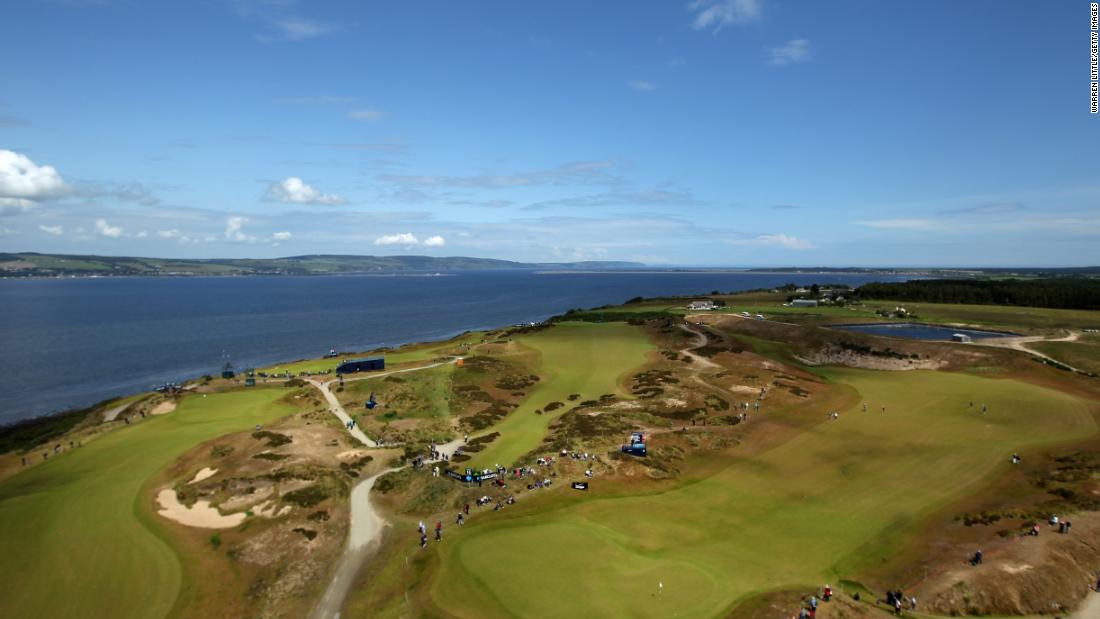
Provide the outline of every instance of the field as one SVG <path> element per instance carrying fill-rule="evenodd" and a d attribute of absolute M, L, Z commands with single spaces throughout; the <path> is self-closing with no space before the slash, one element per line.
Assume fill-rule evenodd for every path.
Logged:
<path fill-rule="evenodd" d="M 146 420 L 113 432 L 0 483 L 0 552 L 5 564 L 0 596 L 1 615 L 13 617 L 123 616 L 130 617 L 163 617 L 171 610 L 187 572 L 165 537 L 148 501 L 151 489 L 145 487 L 148 480 L 186 451 L 203 441 L 261 424 L 292 412 L 291 406 L 277 402 L 286 390 L 270 388 L 185 398 L 175 413 Z"/>
<path fill-rule="evenodd" d="M 1019 382 L 931 372 L 882 373 L 832 369 L 825 376 L 856 391 L 871 407 L 865 414 L 858 405 L 756 457 L 734 463 L 713 476 L 657 494 L 598 498 L 554 508 L 519 510 L 510 518 L 487 526 L 475 522 L 441 549 L 441 569 L 430 590 L 434 604 L 460 616 L 574 617 L 579 616 L 716 616 L 754 593 L 794 586 L 811 588 L 854 577 L 892 551 L 913 541 L 905 539 L 919 519 L 1008 465 L 1009 454 L 1035 445 L 1095 434 L 1097 428 L 1085 402 L 1055 391 Z M 971 400 L 989 405 L 986 416 L 967 406 Z M 959 548 L 960 559 L 972 549 Z M 805 411 L 823 418 L 825 411 Z M 665 585 L 657 597 L 658 581 Z"/>
<path fill-rule="evenodd" d="M 1069 342 L 1040 342 L 1028 344 L 1028 347 L 1032 348 L 1051 357 L 1084 371 L 1100 374 L 1100 335 L 1094 334 L 1084 334 L 1077 341 Z"/>
<path fill-rule="evenodd" d="M 595 399 L 605 394 L 624 394 L 618 380 L 623 374 L 645 363 L 647 352 L 653 349 L 640 328 L 624 324 L 561 323 L 550 329 L 517 338 L 522 345 L 535 349 L 539 354 L 537 372 L 543 377 L 524 402 L 493 428 L 500 436 L 483 451 L 475 454 L 472 461 L 474 466 L 511 465 L 519 457 L 538 446 L 552 420 L 569 408 L 570 395 L 579 395 L 576 401 Z M 561 403 L 561 408 L 541 414 L 534 412 L 553 402 Z"/>
<path fill-rule="evenodd" d="M 344 353 L 334 358 L 325 357 L 272 365 L 258 370 L 270 373 L 278 373 L 289 372 L 294 375 L 301 372 L 316 373 L 333 370 L 344 360 L 364 358 L 368 356 L 381 355 L 385 357 L 387 368 L 399 364 L 430 360 L 440 356 L 460 354 L 463 345 L 475 342 L 483 335 L 478 332 L 473 332 L 450 340 L 402 347 L 394 351 L 380 351 L 349 353 Z"/>
<path fill-rule="evenodd" d="M 707 314 L 738 313 L 745 311 L 771 319 L 802 324 L 823 324 L 853 322 L 874 322 L 898 319 L 885 319 L 874 312 L 879 309 L 890 310 L 901 305 L 917 316 L 916 322 L 954 323 L 1026 333 L 1055 331 L 1061 329 L 1100 328 L 1100 315 L 1095 311 L 988 305 L 913 303 L 884 300 L 867 301 L 860 305 L 842 307 L 824 306 L 809 308 L 783 307 L 787 293 L 746 293 L 734 295 L 704 295 L 699 298 L 721 298 L 729 304 L 726 308 L 700 313 Z M 629 312 L 666 311 L 676 314 L 687 314 L 686 306 L 690 299 L 656 300 L 614 308 L 615 312 Z"/>

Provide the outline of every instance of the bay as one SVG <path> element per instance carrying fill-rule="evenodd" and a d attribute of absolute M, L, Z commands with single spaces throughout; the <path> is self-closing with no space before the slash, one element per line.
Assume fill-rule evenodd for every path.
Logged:
<path fill-rule="evenodd" d="M 905 278 L 867 275 L 755 273 L 720 271 L 546 273 L 512 270 L 403 275 L 112 278 L 0 280 L 0 424 L 88 405 L 112 397 L 150 390 L 154 385 L 217 373 L 226 355 L 240 369 L 324 355 L 330 348 L 353 351 L 445 338 L 467 331 L 541 320 L 568 310 L 622 302 L 635 296 L 686 295 L 768 288 L 785 284 L 842 283 L 854 286 L 871 281 L 897 281 Z"/>

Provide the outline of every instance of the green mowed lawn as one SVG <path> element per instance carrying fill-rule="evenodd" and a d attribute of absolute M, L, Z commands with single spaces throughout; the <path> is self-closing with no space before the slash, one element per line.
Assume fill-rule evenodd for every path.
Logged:
<path fill-rule="evenodd" d="M 500 422 L 487 432 L 499 432 L 500 436 L 483 451 L 472 454 L 471 466 L 511 465 L 520 457 L 538 446 L 544 437 L 551 421 L 580 401 L 597 398 L 605 394 L 626 395 L 619 385 L 620 377 L 646 362 L 646 353 L 654 348 L 640 328 L 623 323 L 597 323 L 563 322 L 545 330 L 516 338 L 519 342 L 539 352 L 539 367 L 535 370 L 542 378 L 526 399 Z M 549 413 L 535 414 L 535 410 L 544 408 L 550 402 L 559 402 L 565 405 Z M 574 403 L 567 400 L 570 394 L 578 394 L 582 397 Z"/>
<path fill-rule="evenodd" d="M 933 372 L 879 372 L 829 369 L 826 376 L 855 388 L 871 405 L 865 414 L 858 404 L 835 421 L 824 421 L 826 411 L 806 410 L 807 415 L 821 415 L 822 423 L 762 455 L 733 464 L 714 476 L 655 495 L 594 499 L 509 520 L 475 519 L 440 547 L 442 563 L 430 590 L 437 605 L 460 616 L 591 617 L 720 616 L 740 600 L 755 593 L 794 586 L 813 588 L 855 577 L 908 540 L 920 518 L 941 507 L 1008 463 L 1010 454 L 1030 445 L 1090 436 L 1097 426 L 1085 403 L 1068 395 L 1019 382 Z M 960 560 L 974 549 L 959 548 Z M 979 413 L 981 403 L 989 404 L 989 413 Z M 664 582 L 663 594 L 656 595 L 658 582 Z"/>
<path fill-rule="evenodd" d="M 172 608 L 186 573 L 178 557 L 165 540 L 159 523 L 150 509 L 151 489 L 146 487 L 149 478 L 202 441 L 262 424 L 294 411 L 292 407 L 275 401 L 287 392 L 281 389 L 267 388 L 184 399 L 176 412 L 114 431 L 74 451 L 65 453 L 0 483 L 0 553 L 4 567 L 0 576 L 0 615 L 10 617 L 164 617 Z"/>

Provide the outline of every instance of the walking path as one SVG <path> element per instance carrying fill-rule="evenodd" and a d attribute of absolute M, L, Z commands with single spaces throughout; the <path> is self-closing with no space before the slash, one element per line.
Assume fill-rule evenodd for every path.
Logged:
<path fill-rule="evenodd" d="M 1084 372 L 1052 357 L 1027 347 L 1026 344 L 1038 342 L 1069 342 L 1076 341 L 1080 336 L 1080 332 L 1071 332 L 1066 336 L 1059 338 L 1048 338 L 1044 336 L 1026 336 L 991 338 L 984 338 L 971 342 L 979 345 L 1002 348 L 1007 348 L 1024 352 L 1039 358 L 1053 362 L 1071 369 L 1076 372 Z"/>
<path fill-rule="evenodd" d="M 309 377 L 308 382 L 319 390 L 328 402 L 331 412 L 341 420 L 345 427 L 352 421 L 352 417 L 348 414 L 331 389 L 330 385 L 339 381 L 338 377 L 324 382 Z M 449 364 L 457 363 L 462 357 L 456 357 L 448 361 L 438 362 L 427 365 L 390 371 L 351 378 L 345 378 L 343 382 L 351 382 L 363 380 L 375 379 L 394 374 L 425 370 Z M 378 448 L 378 443 L 366 436 L 357 423 L 348 431 L 354 438 L 364 445 L 371 448 Z"/>
<path fill-rule="evenodd" d="M 1090 591 L 1086 598 L 1075 612 L 1069 619 L 1095 619 L 1100 618 L 1100 593 Z"/>
<path fill-rule="evenodd" d="M 709 368 L 720 368 L 722 367 L 693 351 L 706 345 L 708 341 L 706 333 L 700 330 L 697 330 L 688 324 L 680 324 L 682 329 L 696 337 L 696 341 L 693 346 L 687 347 L 680 351 L 680 353 L 692 359 L 694 368 L 698 369 Z"/>
<path fill-rule="evenodd" d="M 347 546 L 328 587 L 310 615 L 311 619 L 339 619 L 340 611 L 357 574 L 363 564 L 376 550 L 386 523 L 370 501 L 370 492 L 376 480 L 383 475 L 401 468 L 397 467 L 382 471 L 362 481 L 353 488 L 350 500 L 350 527 Z M 330 387 L 333 383 L 340 382 L 338 378 L 325 381 L 309 378 L 308 382 L 319 390 L 329 404 L 331 412 L 346 425 L 352 420 Z M 425 370 L 458 362 L 462 357 L 456 357 L 450 360 L 414 367 L 344 379 L 344 383 L 362 380 L 376 379 L 394 374 Z M 348 432 L 369 449 L 380 447 L 377 443 L 365 435 L 357 423 Z M 464 443 L 462 437 L 435 448 L 441 453 L 446 453 L 449 459 L 458 447 Z"/>
<path fill-rule="evenodd" d="M 376 510 L 370 501 L 370 492 L 376 480 L 381 476 L 400 469 L 391 468 L 382 471 L 364 480 L 353 488 L 350 501 L 351 521 L 347 547 L 341 557 L 330 584 L 310 615 L 311 619 L 328 619 L 339 618 L 341 608 L 357 573 L 364 562 L 376 549 L 386 522 Z"/>

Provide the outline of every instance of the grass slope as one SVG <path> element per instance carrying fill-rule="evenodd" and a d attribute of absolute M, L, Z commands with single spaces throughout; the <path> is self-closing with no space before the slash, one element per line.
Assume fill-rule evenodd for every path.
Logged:
<path fill-rule="evenodd" d="M 814 587 L 856 575 L 903 543 L 920 517 L 942 506 L 1007 462 L 1009 454 L 1026 446 L 1095 434 L 1097 426 L 1085 403 L 1065 394 L 1019 382 L 931 372 L 882 373 L 829 369 L 826 375 L 857 390 L 872 406 L 866 414 L 857 407 L 754 458 L 742 460 L 707 479 L 655 495 L 596 499 L 488 526 L 473 522 L 441 548 L 442 566 L 432 585 L 432 598 L 441 607 L 460 616 L 576 617 L 581 616 L 704 617 L 721 615 L 739 600 L 758 592 L 794 586 Z M 990 405 L 986 416 L 967 407 L 970 400 Z M 658 581 L 665 583 L 662 596 L 655 596 Z"/>
<path fill-rule="evenodd" d="M 1084 334 L 1075 342 L 1041 342 L 1028 344 L 1027 346 L 1081 370 L 1100 374 L 1100 335 L 1094 334 Z"/>
<path fill-rule="evenodd" d="M 280 389 L 260 389 L 185 399 L 173 414 L 146 420 L 131 427 L 121 429 L 0 483 L 0 553 L 5 565 L 0 581 L 0 615 L 15 617 L 164 617 L 172 608 L 185 573 L 175 552 L 161 537 L 145 484 L 156 472 L 199 443 L 224 434 L 239 431 L 292 412 L 292 407 L 275 401 L 286 393 Z"/>
<path fill-rule="evenodd" d="M 539 352 L 539 367 L 534 370 L 543 377 L 524 402 L 490 430 L 501 435 L 484 450 L 473 455 L 472 466 L 510 465 L 519 457 L 537 447 L 545 435 L 551 421 L 574 405 L 567 400 L 570 394 L 581 394 L 580 400 L 595 399 L 604 394 L 615 393 L 626 395 L 619 385 L 620 376 L 646 362 L 646 352 L 654 349 L 640 328 L 622 323 L 587 323 L 565 322 L 551 328 L 517 338 L 520 343 Z M 541 409 L 551 402 L 566 404 L 550 413 L 534 414 L 535 409 Z"/>

